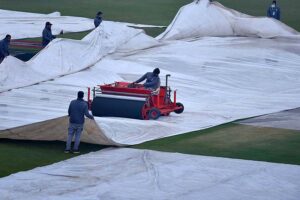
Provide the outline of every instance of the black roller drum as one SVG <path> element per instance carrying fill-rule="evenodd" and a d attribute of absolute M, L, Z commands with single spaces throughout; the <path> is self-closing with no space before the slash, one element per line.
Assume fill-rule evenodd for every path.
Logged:
<path fill-rule="evenodd" d="M 92 115 L 101 117 L 105 116 L 112 117 L 121 117 L 137 119 L 143 119 L 142 114 L 142 110 L 146 102 L 146 98 L 134 97 L 111 95 L 102 94 L 98 96 L 96 96 L 93 100 L 91 109 L 92 111 Z"/>

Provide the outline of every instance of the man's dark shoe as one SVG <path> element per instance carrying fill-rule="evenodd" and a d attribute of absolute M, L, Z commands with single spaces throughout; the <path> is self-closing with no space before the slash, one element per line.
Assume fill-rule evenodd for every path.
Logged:
<path fill-rule="evenodd" d="M 73 153 L 76 154 L 80 154 L 80 151 L 78 150 L 74 150 Z"/>
<path fill-rule="evenodd" d="M 70 150 L 65 150 L 64 153 L 70 153 Z"/>

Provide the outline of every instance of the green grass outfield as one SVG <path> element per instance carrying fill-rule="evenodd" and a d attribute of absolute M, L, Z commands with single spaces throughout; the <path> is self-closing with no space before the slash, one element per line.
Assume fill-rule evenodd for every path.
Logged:
<path fill-rule="evenodd" d="M 17 172 L 31 169 L 42 166 L 48 165 L 54 163 L 80 155 L 80 154 L 64 154 L 65 142 L 51 141 L 46 142 L 38 141 L 24 141 L 18 140 L 0 139 L 0 178 Z M 108 146 L 95 145 L 91 144 L 81 143 L 80 148 L 81 154 L 90 153 L 88 152 L 97 151 L 107 147 Z"/>
<path fill-rule="evenodd" d="M 104 14 L 104 19 L 118 21 L 159 25 L 163 25 L 167 26 L 172 20 L 180 7 L 193 1 L 189 0 L 100 0 L 39 0 L 28 0 L 24 1 L 18 0 L 0 0 L 1 9 L 6 9 L 42 13 L 50 13 L 56 11 L 60 11 L 64 15 L 78 16 L 94 18 L 96 11 L 101 10 Z M 266 16 L 266 11 L 271 1 L 272 0 L 219 0 L 219 2 L 226 6 L 251 15 L 258 16 Z M 277 0 L 281 8 L 282 16 L 282 21 L 294 28 L 300 31 L 300 12 L 297 11 L 300 7 L 300 0 Z"/>
<path fill-rule="evenodd" d="M 169 25 L 180 7 L 191 2 L 190 0 L 101 0 L 103 1 L 95 0 L 53 0 L 49 1 L 45 0 L 28 0 L 24 1 L 18 0 L 0 0 L 1 9 L 7 9 L 21 11 L 41 13 L 50 13 L 56 11 L 60 11 L 62 15 L 79 16 L 91 18 L 94 18 L 95 13 L 100 9 L 104 14 L 104 19 L 108 20 L 157 25 L 161 25 L 165 26 Z M 266 16 L 266 11 L 271 1 L 269 0 L 219 0 L 219 2 L 226 6 L 250 15 L 257 16 Z M 298 0 L 279 1 L 282 12 L 282 21 L 300 32 L 300 14 L 297 10 L 300 6 L 300 1 Z M 82 39 L 89 31 L 78 33 L 68 33 L 58 37 L 77 39 Z M 155 37 L 165 30 L 164 28 L 143 28 L 148 35 Z M 12 52 L 16 52 L 21 49 L 12 49 Z M 41 38 L 37 38 L 33 40 L 41 41 Z"/>
<path fill-rule="evenodd" d="M 170 152 L 176 152 L 188 154 L 212 156 L 234 158 L 252 160 L 273 162 L 282 163 L 295 164 L 300 165 L 300 131 L 272 128 L 266 128 L 230 123 L 203 130 L 184 134 L 147 142 L 139 145 L 134 146 L 134 148 L 143 149 L 149 149 Z"/>
<path fill-rule="evenodd" d="M 234 158 L 252 160 L 273 162 L 300 165 L 300 131 L 271 128 L 262 128 L 251 126 L 230 123 L 207 129 L 156 140 L 133 146 L 130 148 L 155 150 L 169 152 L 176 152 L 188 154 L 211 156 Z M 10 174 L 50 164 L 73 157 L 79 154 L 64 154 L 65 142 L 18 141 L 2 139 L 0 141 L 0 178 Z M 94 151 L 100 150 L 108 146 L 81 143 L 80 148 L 82 154 L 88 153 Z"/>
<path fill-rule="evenodd" d="M 104 19 L 108 20 L 138 23 L 161 25 L 168 25 L 181 6 L 192 1 L 186 0 L 50 0 L 28 0 L 24 1 L 18 0 L 0 0 L 1 9 L 9 9 L 21 11 L 44 13 L 48 13 L 56 11 L 60 11 L 64 15 L 79 16 L 91 18 L 95 17 L 96 12 L 102 11 Z"/>
<path fill-rule="evenodd" d="M 41 13 L 50 13 L 56 11 L 60 11 L 62 15 L 79 16 L 91 18 L 94 18 L 95 13 L 100 9 L 104 14 L 104 19 L 108 20 L 157 25 L 161 25 L 165 26 L 169 25 L 180 7 L 193 1 L 190 0 L 100 0 L 53 0 L 49 1 L 45 0 L 28 0 L 24 1 L 18 0 L 0 0 L 1 9 L 7 9 L 21 11 Z M 250 15 L 257 16 L 266 16 L 266 11 L 271 1 L 269 0 L 219 0 L 219 2 L 226 6 Z M 282 12 L 282 21 L 300 32 L 300 14 L 297 10 L 300 6 L 300 0 L 289 0 L 287 1 L 278 1 Z M 88 30 L 80 33 L 69 33 L 59 36 L 64 38 L 81 39 L 90 32 Z M 143 28 L 148 35 L 155 37 L 165 30 L 164 28 Z M 17 48 L 19 49 L 12 48 L 12 52 L 24 51 L 24 49 Z M 41 38 L 36 38 L 32 40 L 41 41 Z M 32 51 L 35 53 L 38 51 Z"/>
<path fill-rule="evenodd" d="M 280 129 L 257 128 L 241 125 L 227 124 L 213 128 L 149 142 L 139 145 L 133 146 L 133 148 L 144 148 L 163 151 L 187 153 L 191 154 L 200 155 L 220 156 L 256 160 L 285 163 L 300 164 L 299 152 L 300 148 L 300 132 Z M 47 13 L 59 11 L 64 15 L 80 16 L 92 18 L 99 9 L 104 13 L 104 19 L 109 20 L 148 24 L 159 25 L 168 25 L 172 20 L 180 7 L 190 2 L 186 0 L 75 0 L 0 0 L 1 9 L 7 9 L 32 12 Z M 73 157 L 73 154 L 63 154 L 64 142 L 38 142 L 3 140 L 0 141 L 0 177 L 8 175 L 12 173 L 50 164 Z M 271 1 L 267 0 L 219 0 L 223 5 L 251 15 L 265 16 L 267 7 Z M 279 1 L 282 12 L 282 20 L 290 26 L 300 31 L 300 13 L 296 9 L 300 7 L 300 0 L 293 0 L 283 1 Z M 87 144 L 81 143 L 81 152 L 86 153 L 104 148 L 104 146 Z M 65 37 L 80 39 L 89 32 L 74 33 L 62 35 Z M 159 29 L 147 29 L 146 32 L 153 36 L 157 35 L 163 30 Z"/>

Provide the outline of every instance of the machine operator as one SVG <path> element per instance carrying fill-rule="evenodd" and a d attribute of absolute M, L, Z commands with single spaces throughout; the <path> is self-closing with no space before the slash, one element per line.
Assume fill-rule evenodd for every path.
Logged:
<path fill-rule="evenodd" d="M 147 89 L 149 89 L 154 91 L 158 89 L 160 86 L 160 77 L 159 79 L 160 69 L 158 68 L 156 68 L 152 71 L 154 72 L 149 72 L 145 73 L 142 77 L 134 82 L 133 83 L 133 84 L 142 82 L 143 81 L 146 79 L 146 82 L 142 85 Z"/>

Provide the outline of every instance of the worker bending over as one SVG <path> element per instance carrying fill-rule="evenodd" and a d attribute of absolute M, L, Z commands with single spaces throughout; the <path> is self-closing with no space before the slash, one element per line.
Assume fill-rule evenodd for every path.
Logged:
<path fill-rule="evenodd" d="M 2 40 L 0 42 L 0 65 L 6 56 L 7 57 L 9 54 L 9 48 L 11 37 L 10 35 L 6 35 L 6 37 Z"/>
<path fill-rule="evenodd" d="M 146 82 L 142 85 L 147 89 L 149 89 L 154 91 L 158 89 L 160 86 L 160 77 L 159 79 L 160 69 L 158 68 L 156 68 L 152 71 L 154 72 L 148 72 L 141 77 L 141 78 L 134 82 L 132 83 L 139 83 L 145 80 L 146 78 Z"/>

